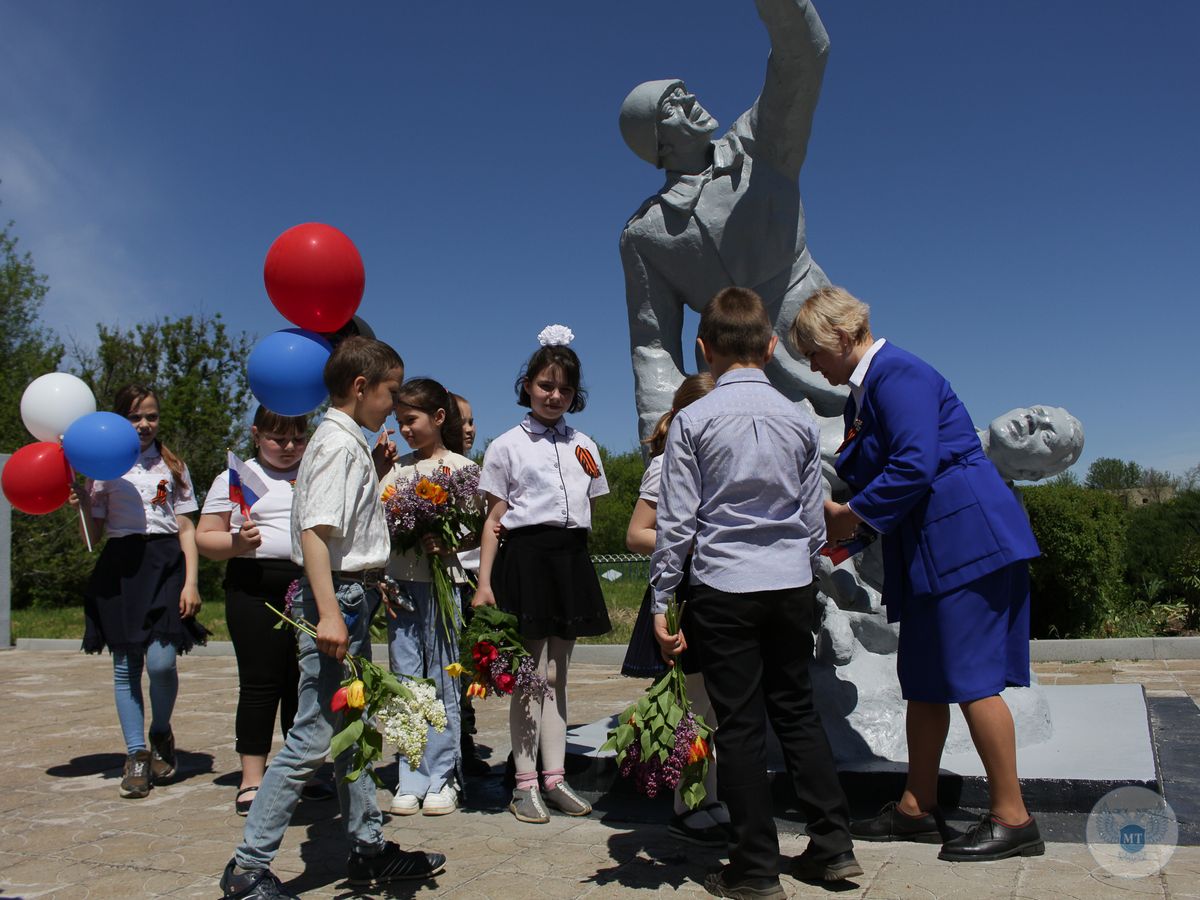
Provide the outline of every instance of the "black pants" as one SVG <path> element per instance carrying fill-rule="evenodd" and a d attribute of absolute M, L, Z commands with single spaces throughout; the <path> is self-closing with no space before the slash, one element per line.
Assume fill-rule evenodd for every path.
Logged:
<path fill-rule="evenodd" d="M 291 581 L 302 574 L 302 570 L 289 561 L 234 558 L 229 561 L 226 574 L 226 620 L 238 662 L 239 694 L 235 723 L 236 751 L 240 754 L 264 756 L 270 752 L 277 710 L 281 735 L 286 737 L 296 715 L 299 674 L 296 638 L 291 627 L 275 629 L 280 620 L 265 604 L 282 610 L 286 590 Z"/>
<path fill-rule="evenodd" d="M 779 849 L 767 771 L 765 726 L 768 718 L 780 742 L 815 859 L 824 859 L 852 849 L 847 803 L 839 782 L 828 740 L 813 702 L 808 668 L 812 656 L 815 591 L 812 585 L 803 588 L 736 594 L 695 584 L 689 608 L 689 643 L 699 651 L 701 669 L 718 724 L 716 733 L 718 794 L 727 805 L 738 840 L 730 855 L 731 874 L 736 878 L 775 880 L 779 872 Z"/>

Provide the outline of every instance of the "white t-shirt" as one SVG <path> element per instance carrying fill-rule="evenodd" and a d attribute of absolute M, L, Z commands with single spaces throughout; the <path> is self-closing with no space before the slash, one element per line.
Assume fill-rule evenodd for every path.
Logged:
<path fill-rule="evenodd" d="M 454 471 L 477 465 L 466 457 L 448 450 L 446 455 L 437 459 L 417 459 L 415 453 L 408 453 L 398 459 L 391 471 L 386 474 L 381 481 L 381 491 L 389 485 L 400 484 L 420 476 L 434 474 L 442 465 Z M 387 574 L 398 580 L 427 582 L 431 580 L 428 560 L 413 549 L 403 554 L 392 554 L 387 567 Z M 459 565 L 453 563 L 449 570 L 455 582 L 463 584 L 466 580 L 465 574 Z"/>
<path fill-rule="evenodd" d="M 255 503 L 251 511 L 251 518 L 260 531 L 263 543 L 240 555 L 246 558 L 275 559 L 291 559 L 291 512 L 293 496 L 293 486 L 298 474 L 298 467 L 284 473 L 264 466 L 255 458 L 244 461 L 247 467 L 262 478 L 269 491 Z M 216 476 L 206 497 L 202 510 L 204 514 L 219 514 L 230 513 L 230 531 L 237 532 L 246 524 L 239 505 L 229 499 L 229 471 L 227 467 Z"/>
<path fill-rule="evenodd" d="M 113 538 L 136 534 L 176 534 L 179 530 L 176 516 L 197 511 L 198 506 L 192 487 L 191 477 L 185 466 L 183 484 L 178 483 L 155 445 L 151 444 L 139 457 L 131 469 L 118 479 L 89 481 L 92 517 L 105 520 L 106 535 Z"/>
<path fill-rule="evenodd" d="M 358 424 L 347 414 L 331 407 L 326 413 L 309 443 L 298 471 L 291 513 L 291 558 L 302 566 L 301 532 L 321 524 L 332 527 L 328 545 L 332 571 L 355 572 L 385 566 L 390 553 L 390 542 L 380 496 L 379 483 L 367 443 Z"/>
<path fill-rule="evenodd" d="M 659 498 L 663 456 L 660 454 L 651 458 L 644 472 L 639 489 L 639 498 L 646 501 L 657 505 Z"/>
<path fill-rule="evenodd" d="M 607 494 L 609 490 L 600 461 L 599 449 L 589 437 L 569 426 L 561 418 L 551 429 L 527 414 L 521 424 L 504 433 L 493 441 L 486 450 L 479 489 L 507 502 L 508 508 L 500 523 L 509 530 L 538 524 L 572 528 L 591 528 L 591 499 Z M 588 463 L 595 466 L 595 478 L 587 471 Z"/>

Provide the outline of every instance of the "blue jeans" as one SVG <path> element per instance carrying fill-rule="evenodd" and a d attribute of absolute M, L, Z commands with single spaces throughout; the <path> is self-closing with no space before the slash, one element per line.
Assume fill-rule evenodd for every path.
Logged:
<path fill-rule="evenodd" d="M 298 710 L 284 745 L 269 765 L 246 821 L 242 842 L 233 855 L 237 865 L 245 869 L 268 869 L 278 850 L 304 786 L 328 754 L 333 735 L 343 726 L 343 714 L 330 711 L 330 701 L 345 677 L 345 665 L 318 651 L 312 637 L 299 633 Z M 335 759 L 336 784 L 340 809 L 353 850 L 368 856 L 377 855 L 383 847 L 382 816 L 377 803 L 375 782 L 365 770 L 354 783 L 343 780 L 354 753 L 352 746 Z M 350 635 L 349 653 L 370 659 L 369 623 L 380 599 L 377 589 L 364 590 L 363 585 L 334 579 L 335 592 Z M 318 622 L 318 611 L 306 578 L 300 603 L 304 617 L 311 623 Z"/>
<path fill-rule="evenodd" d="M 456 773 L 460 760 L 460 680 L 451 676 L 444 668 L 459 659 L 457 620 L 449 624 L 450 641 L 430 583 L 426 582 L 401 581 L 399 586 L 413 602 L 415 609 L 411 612 L 398 609 L 396 617 L 388 619 L 390 669 L 395 674 L 429 678 L 434 681 L 437 696 L 445 705 L 448 726 L 440 733 L 429 726 L 426 749 L 420 767 L 413 772 L 405 759 L 400 759 L 397 794 L 409 794 L 421 797 L 441 789 Z M 455 606 L 460 602 L 456 595 Z"/>
<path fill-rule="evenodd" d="M 146 749 L 143 693 L 141 683 L 144 668 L 148 673 L 151 708 L 150 732 L 161 736 L 171 731 L 170 720 L 178 693 L 177 654 L 175 645 L 161 641 L 151 641 L 143 652 L 113 653 L 114 693 L 116 707 L 128 754 Z"/>

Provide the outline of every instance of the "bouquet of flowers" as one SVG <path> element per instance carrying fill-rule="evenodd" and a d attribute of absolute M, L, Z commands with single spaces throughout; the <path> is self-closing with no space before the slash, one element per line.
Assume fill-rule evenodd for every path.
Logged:
<path fill-rule="evenodd" d="M 713 730 L 693 711 L 687 696 L 685 676 L 678 663 L 660 677 L 637 702 L 622 713 L 601 750 L 616 750 L 616 759 L 621 777 L 632 777 L 638 789 L 653 799 L 660 790 L 680 789 L 681 797 L 690 809 L 698 808 L 707 796 L 704 782 L 712 754 L 709 740 Z M 673 599 L 666 611 L 670 633 L 677 633 L 679 612 Z"/>
<path fill-rule="evenodd" d="M 538 674 L 535 661 L 522 644 L 515 617 L 493 606 L 475 607 L 472 619 L 460 640 L 461 660 L 446 668 L 454 676 L 469 676 L 471 681 L 467 689 L 467 696 L 484 698 L 490 695 L 510 695 L 519 690 L 528 695 L 532 694 L 549 695 L 550 689 L 545 678 Z"/>
<path fill-rule="evenodd" d="M 352 745 L 355 749 L 354 758 L 345 777 L 352 783 L 366 770 L 379 788 L 384 785 L 369 763 L 381 758 L 384 738 L 396 747 L 414 771 L 418 768 L 423 757 L 429 726 L 440 732 L 448 725 L 443 701 L 437 700 L 433 681 L 405 676 L 403 681 L 388 671 L 362 657 L 347 655 L 344 661 L 349 673 L 331 699 L 330 708 L 333 712 L 345 712 L 345 726 L 332 737 L 329 756 L 335 758 Z M 284 623 L 315 638 L 316 633 L 312 624 L 303 618 L 294 618 L 266 604 Z"/>
<path fill-rule="evenodd" d="M 421 539 L 430 534 L 452 553 L 458 549 L 464 536 L 478 534 L 483 522 L 483 515 L 479 497 L 479 468 L 472 464 L 454 472 L 444 466 L 429 475 L 420 475 L 387 487 L 381 495 L 394 550 L 400 554 L 413 550 L 427 558 L 430 568 L 432 589 L 448 639 L 453 640 L 453 629 L 461 616 L 448 565 L 441 555 L 425 553 Z"/>

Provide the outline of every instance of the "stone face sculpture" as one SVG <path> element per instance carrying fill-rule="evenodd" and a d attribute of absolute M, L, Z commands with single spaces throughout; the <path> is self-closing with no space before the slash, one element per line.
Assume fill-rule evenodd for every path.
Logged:
<path fill-rule="evenodd" d="M 1084 444 L 1084 432 L 1080 421 L 1062 407 L 1034 406 L 1013 409 L 992 420 L 988 427 L 978 431 L 983 448 L 1003 478 L 1009 481 L 1035 481 L 1054 476 L 1066 470 L 1080 458 Z"/>
<path fill-rule="evenodd" d="M 682 334 L 685 305 L 699 312 L 717 291 L 731 285 L 753 288 L 764 300 L 781 344 L 766 372 L 775 386 L 793 400 L 808 399 L 821 416 L 840 416 L 848 390 L 829 385 L 792 351 L 785 335 L 802 301 L 829 280 L 811 258 L 805 242 L 805 220 L 798 187 L 830 43 L 817 12 L 807 0 L 755 0 L 772 45 L 762 94 L 719 140 L 710 140 L 718 125 L 679 79 L 652 81 L 637 85 L 622 104 L 619 123 L 627 145 L 641 158 L 667 171 L 663 188 L 643 203 L 621 232 L 620 249 L 625 276 L 639 431 L 644 438 L 671 403 L 672 394 L 684 377 Z"/>

